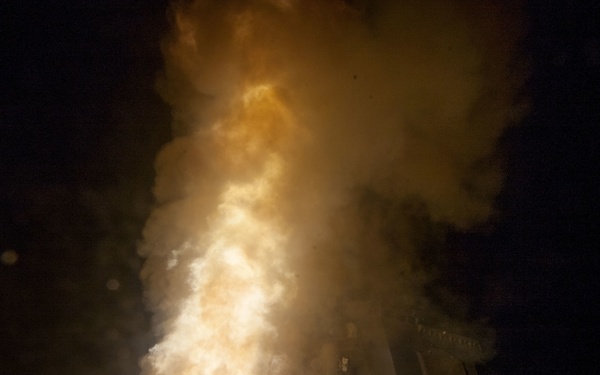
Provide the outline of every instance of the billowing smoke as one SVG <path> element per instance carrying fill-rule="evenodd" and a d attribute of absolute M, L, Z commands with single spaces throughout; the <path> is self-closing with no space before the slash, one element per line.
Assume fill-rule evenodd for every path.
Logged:
<path fill-rule="evenodd" d="M 318 355 L 319 340 L 335 326 L 336 317 L 349 301 L 367 300 L 375 307 L 413 306 L 421 302 L 422 287 L 430 277 L 422 262 L 427 231 L 414 229 L 421 223 L 436 223 L 463 229 L 488 219 L 503 178 L 492 156 L 495 145 L 504 128 L 516 120 L 522 110 L 514 98 L 523 77 L 515 68 L 513 55 L 519 35 L 518 11 L 504 2 L 456 1 L 233 0 L 229 1 L 196 0 L 175 3 L 171 8 L 172 32 L 164 44 L 165 68 L 158 89 L 173 109 L 174 139 L 162 149 L 156 162 L 157 177 L 154 189 L 157 205 L 146 226 L 141 252 L 147 259 L 143 272 L 149 304 L 153 311 L 158 343 L 142 363 L 146 374 L 250 374 L 287 373 L 322 373 L 310 359 Z"/>

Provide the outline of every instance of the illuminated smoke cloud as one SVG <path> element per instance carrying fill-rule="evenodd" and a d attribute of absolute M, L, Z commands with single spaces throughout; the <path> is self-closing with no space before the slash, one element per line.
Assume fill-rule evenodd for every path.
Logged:
<path fill-rule="evenodd" d="M 523 77 L 514 73 L 513 51 L 519 35 L 518 11 L 504 2 L 434 1 L 405 2 L 389 1 L 195 1 L 174 3 L 170 15 L 174 29 L 164 43 L 166 66 L 158 86 L 164 99 L 173 107 L 174 140 L 163 148 L 156 162 L 157 175 L 154 191 L 158 204 L 147 224 L 140 252 L 147 260 L 142 274 L 154 320 L 158 343 L 143 361 L 144 374 L 244 374 L 291 373 L 290 367 L 309 373 L 320 330 L 326 330 L 342 305 L 352 299 L 368 299 L 374 304 L 414 304 L 428 275 L 419 265 L 412 220 L 417 215 L 463 229 L 488 218 L 503 177 L 491 157 L 494 145 L 505 127 L 517 119 L 522 109 L 513 99 Z"/>

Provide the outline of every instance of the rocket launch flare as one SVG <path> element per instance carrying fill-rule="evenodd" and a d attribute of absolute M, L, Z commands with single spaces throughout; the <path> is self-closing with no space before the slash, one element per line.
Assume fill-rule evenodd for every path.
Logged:
<path fill-rule="evenodd" d="M 500 180 L 495 169 L 473 168 L 489 157 L 490 147 L 516 111 L 509 76 L 507 59 L 495 58 L 511 50 L 515 37 L 506 33 L 495 17 L 496 8 L 473 5 L 480 18 L 469 18 L 461 3 L 429 2 L 425 5 L 375 1 L 221 1 L 198 0 L 173 4 L 173 35 L 164 44 L 166 67 L 158 88 L 173 110 L 175 138 L 158 154 L 154 192 L 158 203 L 146 226 L 140 253 L 147 259 L 142 273 L 149 305 L 154 310 L 157 342 L 142 363 L 144 375 L 178 374 L 249 374 L 327 373 L 333 366 L 319 362 L 318 344 L 329 348 L 342 300 L 359 290 L 387 301 L 419 295 L 419 280 L 414 290 L 390 286 L 396 277 L 421 279 L 414 243 L 409 239 L 410 224 L 405 213 L 386 215 L 376 209 L 365 215 L 360 205 L 375 203 L 356 196 L 357 187 L 384 201 L 398 202 L 409 197 L 421 203 L 432 220 L 464 227 L 487 217 Z M 501 37 L 507 42 L 492 50 L 488 41 Z M 392 227 L 400 235 L 390 237 L 385 231 Z"/>
<path fill-rule="evenodd" d="M 240 94 L 239 108 L 207 131 L 203 136 L 211 143 L 219 145 L 221 167 L 243 171 L 224 183 L 214 212 L 210 212 L 206 229 L 187 241 L 184 247 L 172 251 L 178 257 L 170 259 L 170 268 L 174 268 L 184 250 L 189 261 L 185 268 L 176 271 L 186 273 L 187 296 L 179 302 L 169 328 L 162 341 L 153 348 L 146 360 L 153 374 L 255 374 L 260 363 L 269 363 L 274 354 L 268 351 L 268 341 L 276 334 L 275 328 L 269 321 L 269 314 L 272 307 L 283 304 L 293 291 L 292 276 L 285 262 L 286 238 L 280 223 L 277 205 L 278 185 L 286 169 L 274 145 L 285 132 L 279 128 L 291 127 L 289 120 L 283 116 L 284 108 L 276 99 L 270 85 L 261 85 L 243 90 Z M 253 174 L 247 175 L 246 169 L 251 169 Z"/>

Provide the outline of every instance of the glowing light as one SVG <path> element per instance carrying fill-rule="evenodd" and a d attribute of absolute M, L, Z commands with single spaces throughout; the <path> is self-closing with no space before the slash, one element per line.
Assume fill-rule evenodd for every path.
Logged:
<path fill-rule="evenodd" d="M 17 252 L 11 249 L 4 251 L 0 256 L 0 262 L 5 265 L 10 266 L 15 265 L 18 260 L 19 256 Z"/>
<path fill-rule="evenodd" d="M 109 290 L 114 291 L 118 290 L 120 288 L 120 284 L 118 280 L 113 278 L 112 278 L 108 280 L 106 284 L 106 288 Z"/>
<path fill-rule="evenodd" d="M 196 243 L 186 242 L 186 250 L 196 255 L 187 270 L 190 294 L 182 303 L 167 335 L 152 349 L 148 358 L 155 374 L 253 374 L 273 357 L 264 344 L 277 333 L 268 320 L 269 308 L 282 303 L 282 295 L 287 292 L 290 278 L 285 268 L 284 256 L 286 241 L 277 219 L 272 200 L 276 193 L 278 181 L 285 172 L 281 158 L 276 149 L 262 148 L 260 153 L 250 158 L 255 175 L 231 181 L 225 185 L 215 212 L 209 218 L 209 227 L 207 233 L 200 233 Z M 227 157 L 238 154 L 237 163 L 249 163 L 242 155 L 256 150 L 248 150 L 248 143 L 264 144 L 264 137 L 272 136 L 270 131 L 253 131 L 252 127 L 261 127 L 256 120 L 271 121 L 274 116 L 278 118 L 283 106 L 275 100 L 270 85 L 257 85 L 249 88 L 241 94 L 243 104 L 235 117 L 237 121 L 228 120 L 214 128 L 213 137 L 222 145 Z M 171 250 L 166 269 L 175 269 L 184 249 Z M 288 126 L 284 122 L 269 126 Z"/>

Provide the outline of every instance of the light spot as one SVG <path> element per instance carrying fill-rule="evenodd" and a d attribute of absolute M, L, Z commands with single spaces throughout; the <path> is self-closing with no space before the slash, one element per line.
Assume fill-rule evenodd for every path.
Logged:
<path fill-rule="evenodd" d="M 19 257 L 17 252 L 11 249 L 4 251 L 0 256 L 0 262 L 5 265 L 10 266 L 14 265 L 18 260 Z"/>
<path fill-rule="evenodd" d="M 112 278 L 108 280 L 106 284 L 106 288 L 112 291 L 119 289 L 120 285 L 119 281 L 116 279 Z"/>

